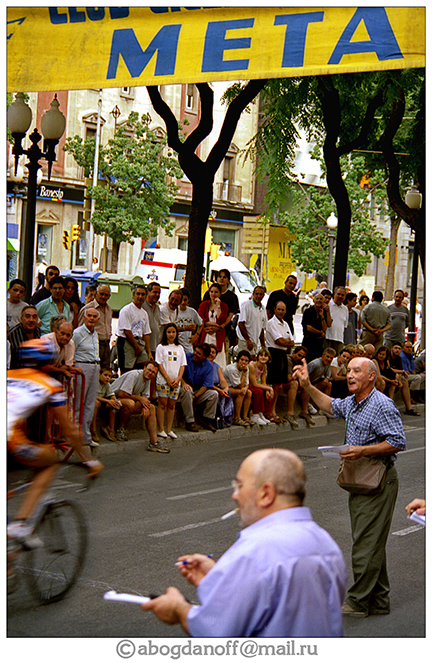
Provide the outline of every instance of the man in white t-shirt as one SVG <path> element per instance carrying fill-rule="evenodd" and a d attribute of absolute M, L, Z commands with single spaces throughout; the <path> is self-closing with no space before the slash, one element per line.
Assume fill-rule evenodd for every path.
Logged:
<path fill-rule="evenodd" d="M 256 286 L 253 291 L 252 299 L 246 301 L 241 304 L 238 324 L 236 330 L 238 338 L 238 351 L 247 350 L 255 358 L 258 347 L 265 347 L 265 332 L 267 321 L 267 316 L 265 308 L 261 304 L 263 298 L 265 294 L 265 288 L 262 286 Z"/>
<path fill-rule="evenodd" d="M 343 304 L 346 294 L 345 287 L 336 287 L 333 298 L 329 303 L 329 310 L 332 321 L 331 326 L 327 327 L 326 336 L 325 347 L 332 347 L 338 355 L 343 348 L 344 334 L 344 329 L 348 326 L 349 316 L 348 308 Z"/>
<path fill-rule="evenodd" d="M 20 279 L 13 279 L 10 283 L 8 291 L 9 297 L 7 300 L 7 323 L 9 330 L 10 330 L 21 322 L 21 314 L 24 307 L 28 306 L 28 304 L 22 300 L 25 295 L 26 286 L 25 282 Z"/>
<path fill-rule="evenodd" d="M 117 350 L 119 366 L 121 374 L 133 369 L 142 368 L 145 362 L 149 359 L 153 359 L 150 346 L 150 340 L 151 330 L 147 313 L 142 307 L 147 295 L 146 287 L 142 285 L 135 286 L 132 296 L 132 302 L 121 309 L 119 313 L 117 332 Z"/>
<path fill-rule="evenodd" d="M 163 325 L 167 324 L 171 322 L 175 323 L 177 318 L 178 308 L 181 302 L 182 297 L 180 289 L 175 289 L 169 294 L 168 301 L 160 307 L 160 324 Z"/>

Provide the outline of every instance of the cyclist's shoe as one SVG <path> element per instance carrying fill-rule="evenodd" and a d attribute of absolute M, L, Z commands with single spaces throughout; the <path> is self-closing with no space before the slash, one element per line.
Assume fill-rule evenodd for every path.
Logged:
<path fill-rule="evenodd" d="M 116 435 L 116 439 L 119 441 L 128 441 L 128 438 L 123 427 L 120 427 L 117 431 Z"/>
<path fill-rule="evenodd" d="M 147 450 L 150 451 L 162 453 L 169 453 L 170 449 L 165 446 L 161 441 L 156 442 L 158 443 L 152 444 L 154 443 L 149 443 Z"/>
<path fill-rule="evenodd" d="M 20 543 L 24 548 L 29 550 L 41 547 L 43 547 L 43 542 L 37 534 L 33 530 L 33 528 L 28 525 L 23 521 L 13 521 L 7 525 L 7 535 L 8 539 L 14 539 Z"/>

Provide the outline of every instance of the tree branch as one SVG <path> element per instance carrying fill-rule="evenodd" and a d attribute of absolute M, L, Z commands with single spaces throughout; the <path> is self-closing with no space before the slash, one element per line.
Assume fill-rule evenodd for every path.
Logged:
<path fill-rule="evenodd" d="M 161 96 L 157 86 L 147 86 L 147 90 L 154 109 L 161 117 L 164 121 L 166 125 L 168 145 L 179 154 L 182 144 L 179 137 L 178 122 L 173 113 Z"/>
<path fill-rule="evenodd" d="M 264 86 L 268 80 L 251 80 L 231 102 L 228 107 L 218 139 L 211 151 L 206 161 L 209 171 L 214 174 L 225 156 L 229 148 L 241 114 L 248 104 L 254 99 Z"/>
<path fill-rule="evenodd" d="M 368 104 L 364 119 L 358 136 L 348 143 L 337 148 L 340 155 L 349 154 L 352 150 L 362 146 L 366 143 L 376 111 L 383 102 L 384 90 L 381 88 Z"/>
<path fill-rule="evenodd" d="M 199 91 L 201 104 L 201 115 L 199 123 L 195 129 L 189 134 L 184 143 L 185 149 L 187 149 L 194 153 L 199 144 L 211 133 L 213 126 L 213 106 L 214 96 L 213 91 L 207 83 L 200 83 L 195 85 Z"/>

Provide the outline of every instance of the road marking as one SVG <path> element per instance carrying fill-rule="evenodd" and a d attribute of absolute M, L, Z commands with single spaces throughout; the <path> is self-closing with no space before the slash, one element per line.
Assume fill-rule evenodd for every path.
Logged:
<path fill-rule="evenodd" d="M 208 525 L 221 522 L 221 518 L 220 517 L 207 521 L 202 522 L 198 523 L 194 523 L 173 529 L 161 532 L 149 534 L 148 537 L 158 538 L 185 531 L 192 529 L 199 528 Z"/>
<path fill-rule="evenodd" d="M 421 447 L 420 447 L 412 449 L 408 449 L 404 451 L 399 452 L 398 455 L 398 456 L 403 455 L 414 452 L 425 450 L 425 446 Z"/>
<path fill-rule="evenodd" d="M 400 536 L 404 536 L 420 530 L 423 530 L 425 528 L 421 525 L 414 525 L 407 528 L 392 533 L 393 535 Z"/>
<path fill-rule="evenodd" d="M 229 486 L 221 487 L 217 488 L 194 492 L 168 497 L 165 498 L 168 500 L 178 500 L 196 496 L 205 495 L 213 493 L 220 492 L 228 490 L 232 490 L 230 485 Z"/>

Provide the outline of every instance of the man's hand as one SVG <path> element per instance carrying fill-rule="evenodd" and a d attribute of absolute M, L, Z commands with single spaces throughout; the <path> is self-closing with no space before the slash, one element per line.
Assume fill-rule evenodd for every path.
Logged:
<path fill-rule="evenodd" d="M 417 498 L 413 500 L 405 507 L 405 509 L 408 515 L 411 515 L 411 513 L 415 512 L 419 515 L 425 515 L 425 500 Z"/>
<path fill-rule="evenodd" d="M 141 397 L 140 400 L 140 402 L 143 408 L 143 410 L 147 410 L 146 411 L 150 410 L 152 404 L 151 404 L 150 400 L 145 397 Z"/>
<path fill-rule="evenodd" d="M 180 567 L 181 574 L 185 577 L 188 582 L 194 586 L 198 586 L 202 579 L 210 570 L 214 566 L 215 562 L 214 560 L 207 556 L 202 554 L 193 554 L 179 557 L 177 562 L 188 562 Z"/>
<path fill-rule="evenodd" d="M 173 587 L 169 587 L 165 594 L 153 599 L 149 602 L 141 605 L 142 610 L 145 611 L 152 610 L 159 619 L 165 623 L 170 625 L 180 623 L 185 627 L 187 614 L 191 607 L 179 590 Z"/>
<path fill-rule="evenodd" d="M 359 446 L 350 446 L 348 449 L 340 452 L 341 459 L 356 460 L 363 456 L 364 454 L 363 452 L 365 447 Z"/>
<path fill-rule="evenodd" d="M 301 364 L 295 366 L 293 370 L 293 377 L 298 380 L 301 387 L 306 388 L 310 386 L 309 373 L 308 374 L 307 364 L 305 359 L 301 359 Z"/>

